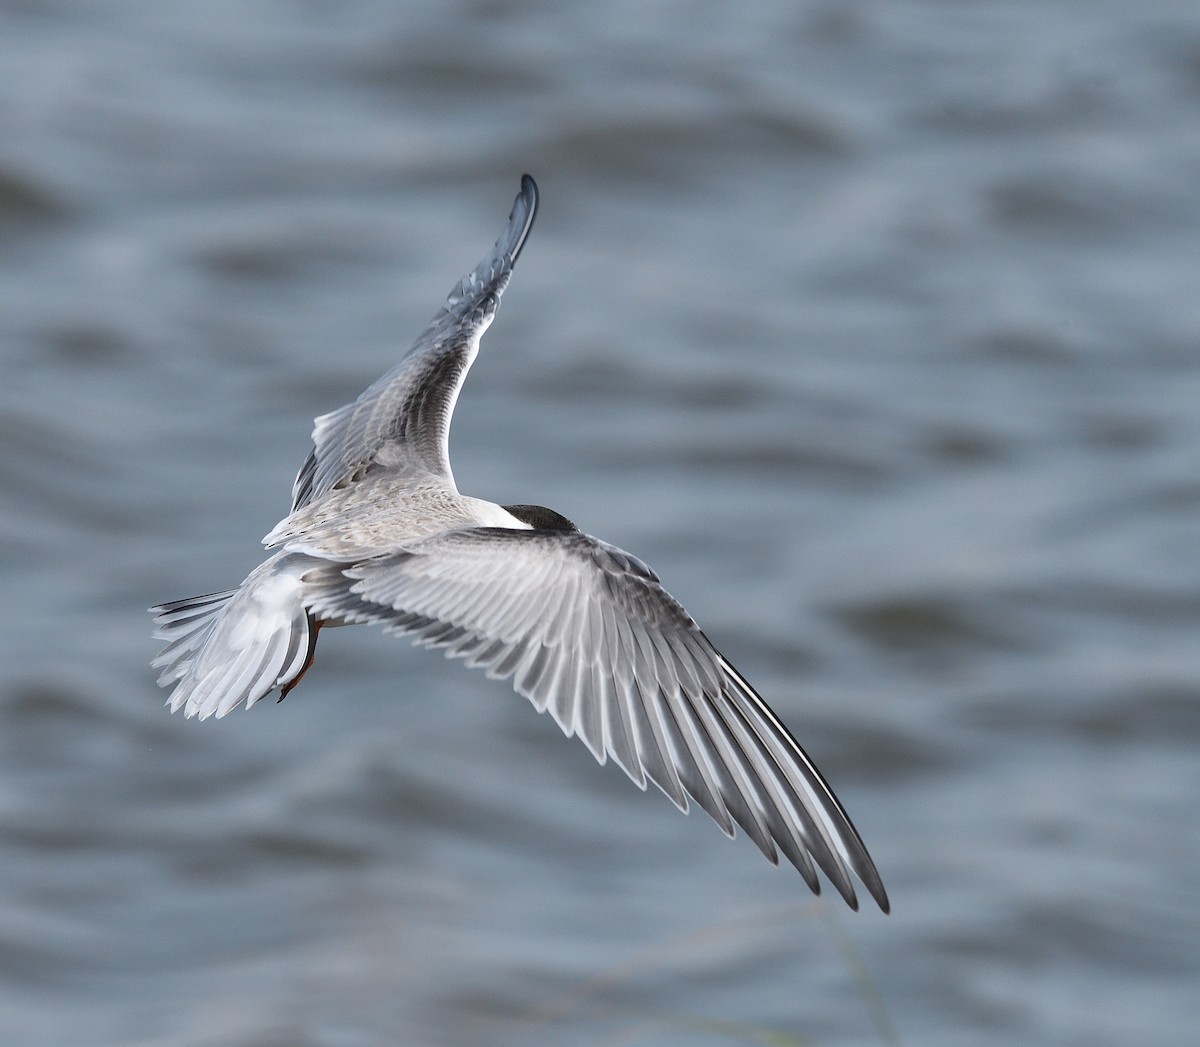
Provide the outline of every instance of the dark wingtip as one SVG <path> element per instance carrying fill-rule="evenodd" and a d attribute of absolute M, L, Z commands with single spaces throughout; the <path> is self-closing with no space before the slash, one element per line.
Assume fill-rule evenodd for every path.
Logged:
<path fill-rule="evenodd" d="M 852 856 L 852 867 L 857 874 L 871 896 L 884 914 L 888 914 L 890 910 L 890 901 L 885 887 L 879 874 L 869 856 L 861 845 L 861 839 L 857 839 L 860 846 L 860 853 Z"/>
<path fill-rule="evenodd" d="M 529 174 L 522 174 L 520 190 L 515 200 L 509 219 L 513 235 L 506 252 L 511 263 L 515 263 L 532 228 L 538 207 L 539 193 L 536 183 Z"/>

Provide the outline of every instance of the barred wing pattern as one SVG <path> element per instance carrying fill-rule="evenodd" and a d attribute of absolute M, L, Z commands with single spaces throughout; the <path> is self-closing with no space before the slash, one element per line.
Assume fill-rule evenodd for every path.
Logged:
<path fill-rule="evenodd" d="M 313 610 L 322 617 L 378 623 L 484 670 L 492 678 L 507 679 L 541 711 L 549 711 L 568 736 L 577 733 L 602 764 L 610 755 L 641 789 L 650 779 L 683 811 L 692 797 L 730 836 L 738 823 L 773 863 L 781 850 L 815 892 L 820 890 L 814 860 L 853 908 L 858 904 L 848 870 L 853 870 L 885 912 L 889 907 L 883 884 L 850 819 L 811 761 L 771 710 L 713 645 L 650 569 L 631 555 L 580 532 L 476 528 L 448 531 L 406 544 L 403 551 L 348 567 L 341 583 L 328 583 L 313 593 Z"/>
<path fill-rule="evenodd" d="M 448 453 L 448 435 L 453 410 L 466 375 L 477 354 L 481 336 L 491 324 L 515 263 L 530 231 L 537 208 L 537 190 L 534 181 L 525 174 L 505 228 L 490 254 L 455 287 L 445 304 L 400 363 L 373 384 L 353 402 L 316 419 L 312 437 L 314 446 L 293 484 L 293 513 L 332 489 L 357 480 L 373 468 L 391 468 L 430 473 L 454 483 Z"/>

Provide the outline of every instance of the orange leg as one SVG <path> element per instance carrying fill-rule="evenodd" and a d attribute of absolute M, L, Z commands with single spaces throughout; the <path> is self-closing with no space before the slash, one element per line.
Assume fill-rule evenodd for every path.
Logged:
<path fill-rule="evenodd" d="M 304 665 L 298 674 L 282 686 L 277 703 L 282 702 L 289 692 L 297 686 L 314 661 L 316 644 L 319 631 L 324 621 L 310 617 L 310 633 L 307 657 Z"/>

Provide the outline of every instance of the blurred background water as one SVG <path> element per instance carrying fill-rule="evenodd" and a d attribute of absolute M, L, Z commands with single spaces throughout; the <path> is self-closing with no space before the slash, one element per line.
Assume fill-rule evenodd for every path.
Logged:
<path fill-rule="evenodd" d="M 205 4 L 61 0 L 0 8 L 0 586 L 0 1042 L 27 1047 L 357 1047 L 368 1044 L 744 1044 L 767 1028 L 803 1044 L 1192 1044 L 1198 1023 L 1200 501 L 1200 9 L 1192 2 L 761 0 L 738 4 L 222 0 Z M 461 401 L 452 444 L 461 489 L 494 500 L 543 502 L 647 560 L 792 727 L 839 791 L 885 875 L 895 912 L 853 914 L 656 794 L 644 796 L 503 687 L 370 629 L 323 634 L 319 664 L 287 702 L 201 725 L 168 716 L 153 682 L 147 604 L 233 585 L 260 559 L 257 541 L 284 512 L 314 416 L 348 401 L 395 360 L 498 231 L 525 169 L 544 193 L 538 225 Z"/>

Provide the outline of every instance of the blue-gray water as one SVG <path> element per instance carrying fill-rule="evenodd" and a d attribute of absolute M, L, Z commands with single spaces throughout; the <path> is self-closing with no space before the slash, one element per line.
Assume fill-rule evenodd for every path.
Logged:
<path fill-rule="evenodd" d="M 749 1043 L 764 1028 L 823 1045 L 916 1044 L 1191 1045 L 1200 1019 L 1200 767 L 1200 266 L 1200 10 L 1193 1 L 944 3 L 903 0 L 681 4 L 62 2 L 0 11 L 0 596 L 0 1042 L 26 1047 L 322 1047 Z M 895 913 L 851 913 L 657 794 L 644 796 L 504 687 L 370 629 L 323 634 L 318 666 L 288 700 L 203 725 L 168 716 L 153 682 L 147 604 L 233 585 L 258 561 L 257 541 L 284 512 L 314 415 L 344 403 L 391 364 L 498 232 L 524 169 L 539 178 L 544 210 L 459 406 L 452 445 L 461 489 L 501 501 L 541 501 L 646 559 L 788 722 L 833 782 L 885 874 Z"/>

